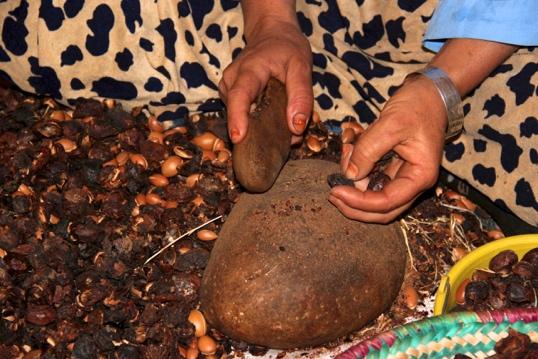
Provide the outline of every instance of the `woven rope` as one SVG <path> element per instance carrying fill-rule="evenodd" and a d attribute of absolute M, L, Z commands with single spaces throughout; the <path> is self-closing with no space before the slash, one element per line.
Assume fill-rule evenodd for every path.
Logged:
<path fill-rule="evenodd" d="M 380 358 L 450 358 L 459 352 L 475 358 L 484 358 L 495 353 L 493 349 L 496 342 L 508 335 L 508 329 L 512 328 L 522 333 L 529 335 L 533 341 L 538 341 L 538 308 L 519 308 L 510 310 L 481 312 L 461 312 L 426 319 L 408 324 L 383 333 L 372 339 L 359 343 L 338 356 L 337 359 Z"/>

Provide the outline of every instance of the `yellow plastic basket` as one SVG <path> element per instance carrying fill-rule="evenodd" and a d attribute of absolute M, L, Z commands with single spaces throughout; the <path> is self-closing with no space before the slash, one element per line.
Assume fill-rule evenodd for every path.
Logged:
<path fill-rule="evenodd" d="M 440 315 L 448 312 L 456 305 L 454 293 L 459 286 L 465 279 L 470 278 L 475 269 L 482 268 L 487 268 L 492 257 L 504 250 L 510 249 L 518 254 L 519 260 L 528 251 L 534 248 L 538 247 L 538 234 L 530 234 L 509 237 L 488 243 L 470 252 L 455 264 L 448 274 L 442 278 L 436 296 L 434 306 L 434 315 Z"/>

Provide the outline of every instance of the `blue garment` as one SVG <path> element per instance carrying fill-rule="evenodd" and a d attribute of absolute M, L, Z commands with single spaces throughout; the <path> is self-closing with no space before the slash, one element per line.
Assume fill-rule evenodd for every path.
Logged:
<path fill-rule="evenodd" d="M 427 31 L 424 37 L 424 47 L 437 52 L 441 47 L 446 39 L 455 38 L 469 38 L 487 40 L 523 46 L 538 46 L 538 0 L 439 0 L 438 7 L 429 23 Z"/>

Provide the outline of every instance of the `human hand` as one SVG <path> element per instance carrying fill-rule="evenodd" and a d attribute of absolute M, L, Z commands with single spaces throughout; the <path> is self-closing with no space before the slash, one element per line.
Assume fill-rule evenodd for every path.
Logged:
<path fill-rule="evenodd" d="M 227 67 L 219 84 L 219 92 L 227 107 L 228 127 L 229 134 L 233 143 L 241 142 L 247 132 L 248 124 L 248 116 L 251 105 L 265 87 L 270 77 L 275 77 L 285 84 L 287 95 L 287 120 L 289 129 L 294 137 L 291 141 L 296 141 L 305 129 L 312 110 L 313 103 L 312 80 L 312 56 L 310 46 L 308 41 L 301 32 L 297 23 L 286 21 L 272 17 L 267 17 L 262 21 L 258 22 L 247 37 L 247 45 L 236 59 Z"/>
<path fill-rule="evenodd" d="M 348 144 L 343 146 L 341 162 L 342 171 L 350 178 L 357 181 L 354 188 L 349 186 L 339 186 L 332 188 L 328 198 L 346 217 L 366 222 L 388 223 L 408 208 L 421 193 L 435 184 L 438 174 L 444 142 L 444 138 L 447 120 L 445 108 L 435 86 L 429 79 L 419 76 L 407 80 L 386 104 L 379 117 L 359 138 L 354 145 Z M 368 181 L 367 177 L 377 161 L 392 149 L 398 156 L 392 160 L 384 171 L 392 180 L 378 193 L 367 189 Z"/>

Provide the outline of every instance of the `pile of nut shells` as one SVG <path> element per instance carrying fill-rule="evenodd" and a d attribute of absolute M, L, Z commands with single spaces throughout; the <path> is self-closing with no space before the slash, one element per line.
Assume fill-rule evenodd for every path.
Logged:
<path fill-rule="evenodd" d="M 141 107 L 126 113 L 116 102 L 81 99 L 70 110 L 47 98 L 37 98 L 10 91 L 0 91 L 0 351 L 7 358 L 184 358 L 240 356 L 243 351 L 260 356 L 268 349 L 229 339 L 211 328 L 199 310 L 198 290 L 205 266 L 222 224 L 242 190 L 234 179 L 225 120 L 220 114 L 196 115 L 177 121 L 170 129 Z M 331 347 L 379 333 L 404 322 L 411 316 L 417 320 L 430 314 L 420 309 L 420 304 L 435 291 L 440 275 L 469 250 L 503 235 L 498 231 L 485 230 L 480 223 L 481 210 L 457 193 L 439 188 L 425 196 L 413 210 L 401 220 L 411 258 L 403 290 L 391 310 L 360 332 L 326 346 Z M 292 150 L 291 159 L 312 158 L 339 161 L 342 143 L 352 143 L 364 129 L 350 118 L 339 124 L 321 121 L 315 113 L 302 144 Z M 190 231 L 175 244 L 147 262 L 156 253 Z"/>
<path fill-rule="evenodd" d="M 519 261 L 518 256 L 513 250 L 503 250 L 490 260 L 488 268 L 477 268 L 470 278 L 464 280 L 456 291 L 455 298 L 458 305 L 454 310 L 473 310 L 477 311 L 492 310 L 516 307 L 538 307 L 538 247 L 526 252 Z"/>

